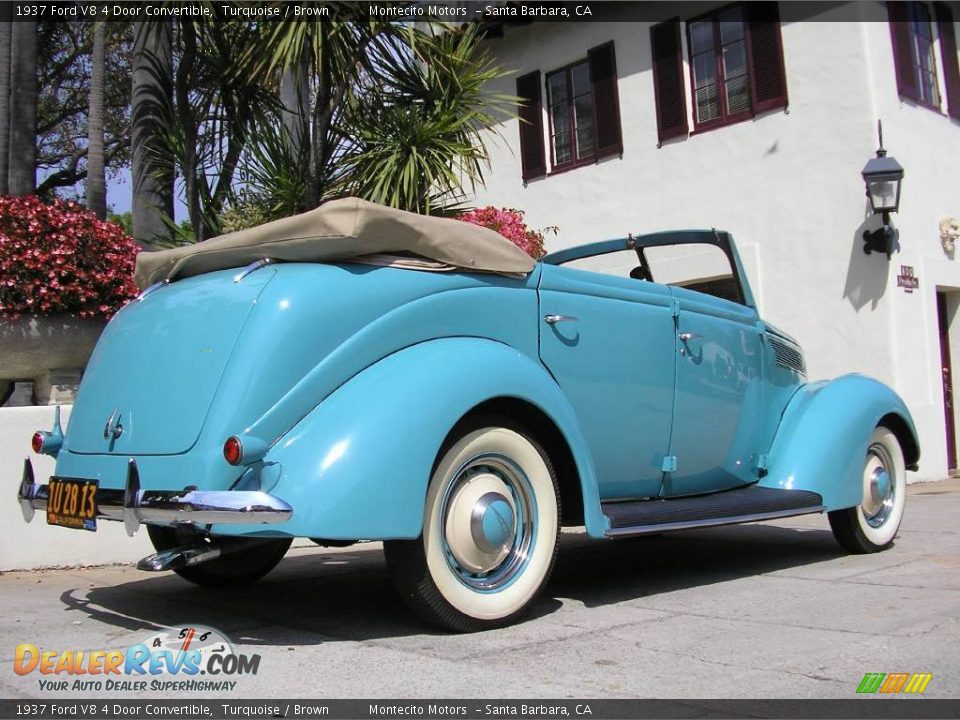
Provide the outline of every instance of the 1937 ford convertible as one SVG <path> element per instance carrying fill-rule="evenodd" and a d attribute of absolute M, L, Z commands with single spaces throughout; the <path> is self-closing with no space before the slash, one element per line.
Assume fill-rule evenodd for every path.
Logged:
<path fill-rule="evenodd" d="M 909 412 L 895 392 L 873 379 L 852 374 L 827 382 L 806 383 L 803 353 L 790 337 L 759 318 L 734 242 L 726 232 L 699 230 L 630 236 L 559 251 L 536 263 L 496 232 L 452 220 L 421 217 L 346 198 L 308 213 L 184 248 L 140 255 L 136 280 L 147 289 L 109 323 L 89 363 L 65 436 L 58 425 L 33 437 L 34 451 L 56 456 L 56 475 L 38 484 L 28 458 L 17 497 L 28 521 L 41 508 L 51 524 L 95 530 L 98 519 L 123 521 L 131 535 L 144 523 L 158 553 L 140 561 L 142 569 L 173 570 L 192 582 L 212 586 L 252 582 L 273 569 L 296 536 L 331 543 L 381 539 L 396 586 L 411 607 L 432 622 L 464 632 L 512 622 L 534 602 L 551 574 L 560 526 L 584 526 L 590 537 L 606 538 L 825 512 L 838 542 L 853 553 L 878 551 L 892 544 L 904 511 L 906 470 L 918 466 L 919 444 Z"/>

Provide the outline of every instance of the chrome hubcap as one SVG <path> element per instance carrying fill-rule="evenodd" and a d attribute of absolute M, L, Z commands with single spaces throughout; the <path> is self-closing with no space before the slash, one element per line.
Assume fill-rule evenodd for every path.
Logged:
<path fill-rule="evenodd" d="M 502 589 L 518 576 L 526 565 L 532 547 L 535 512 L 531 487 L 523 470 L 506 457 L 489 454 L 473 458 L 458 469 L 442 500 L 443 545 L 448 564 L 461 582 L 476 590 L 489 592 Z"/>
<path fill-rule="evenodd" d="M 892 513 L 896 498 L 896 487 L 891 471 L 893 463 L 889 453 L 883 445 L 875 444 L 868 449 L 863 478 L 863 497 L 861 508 L 867 523 L 872 527 L 876 528 L 882 526 Z"/>
<path fill-rule="evenodd" d="M 488 553 L 499 553 L 507 549 L 515 533 L 515 516 L 512 502 L 508 497 L 496 492 L 488 492 L 477 501 L 471 512 L 471 535 L 477 547 Z"/>

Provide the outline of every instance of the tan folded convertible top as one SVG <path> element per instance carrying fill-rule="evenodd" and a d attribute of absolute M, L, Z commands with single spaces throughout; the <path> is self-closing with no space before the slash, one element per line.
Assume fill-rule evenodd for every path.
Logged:
<path fill-rule="evenodd" d="M 510 274 L 526 274 L 535 267 L 534 260 L 512 243 L 495 231 L 458 220 L 419 215 L 350 197 L 329 202 L 312 211 L 210 239 L 197 244 L 159 251 L 143 251 L 137 257 L 135 279 L 138 286 L 144 288 L 157 281 L 178 279 L 217 270 L 243 266 L 262 258 L 298 262 L 344 261 L 376 254 L 409 253 L 445 264 L 452 270 L 460 269 Z"/>

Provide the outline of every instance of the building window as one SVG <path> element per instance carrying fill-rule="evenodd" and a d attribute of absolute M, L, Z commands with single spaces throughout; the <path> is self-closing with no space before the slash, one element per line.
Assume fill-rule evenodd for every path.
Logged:
<path fill-rule="evenodd" d="M 550 149 L 551 171 L 562 171 L 622 153 L 622 141 L 614 44 L 610 42 L 589 50 L 586 58 L 542 76 L 539 70 L 524 75 L 517 79 L 517 94 L 521 101 L 519 112 L 521 161 L 523 180 L 527 181 L 547 174 L 546 146 Z M 543 125 L 544 113 L 548 121 L 545 147 Z"/>
<path fill-rule="evenodd" d="M 744 120 L 769 110 L 785 108 L 788 103 L 778 4 L 774 2 L 751 2 L 727 6 L 685 22 L 678 18 L 651 26 L 651 48 L 659 143 L 688 134 L 687 91 L 684 79 L 681 29 L 686 33 L 690 81 L 689 90 L 695 132 Z"/>
<path fill-rule="evenodd" d="M 888 2 L 888 9 L 898 94 L 903 98 L 938 111 L 943 109 L 939 80 L 941 71 L 946 93 L 947 113 L 960 120 L 960 71 L 958 67 L 956 35 L 952 10 L 947 3 L 903 2 Z M 937 43 L 940 48 L 939 59 L 942 64 L 938 67 Z"/>
<path fill-rule="evenodd" d="M 911 40 L 912 60 L 916 78 L 918 93 L 918 101 L 936 108 L 940 108 L 940 102 L 938 86 L 931 19 L 928 7 L 922 3 L 910 3 L 910 9 L 911 19 L 909 25 Z"/>
<path fill-rule="evenodd" d="M 750 106 L 750 91 L 747 65 L 746 32 L 742 7 L 732 7 L 688 23 L 688 41 L 696 128 L 712 123 L 727 123 L 749 116 Z"/>
<path fill-rule="evenodd" d="M 546 77 L 548 115 L 550 123 L 550 142 L 554 169 L 559 169 L 585 161 L 592 162 L 594 158 L 594 118 L 593 101 L 588 61 L 584 60 L 566 68 L 550 73 Z"/>

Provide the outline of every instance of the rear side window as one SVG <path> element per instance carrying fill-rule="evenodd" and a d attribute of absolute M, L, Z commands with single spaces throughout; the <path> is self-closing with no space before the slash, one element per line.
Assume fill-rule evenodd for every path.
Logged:
<path fill-rule="evenodd" d="M 743 304 L 742 293 L 728 256 L 720 247 L 710 244 L 686 244 L 646 247 L 640 251 L 653 281 L 664 284 L 683 288 L 737 303 Z"/>
<path fill-rule="evenodd" d="M 635 250 L 623 250 L 589 257 L 577 259 L 564 263 L 562 267 L 594 272 L 625 278 L 631 277 L 631 273 L 638 265 L 638 257 Z"/>

